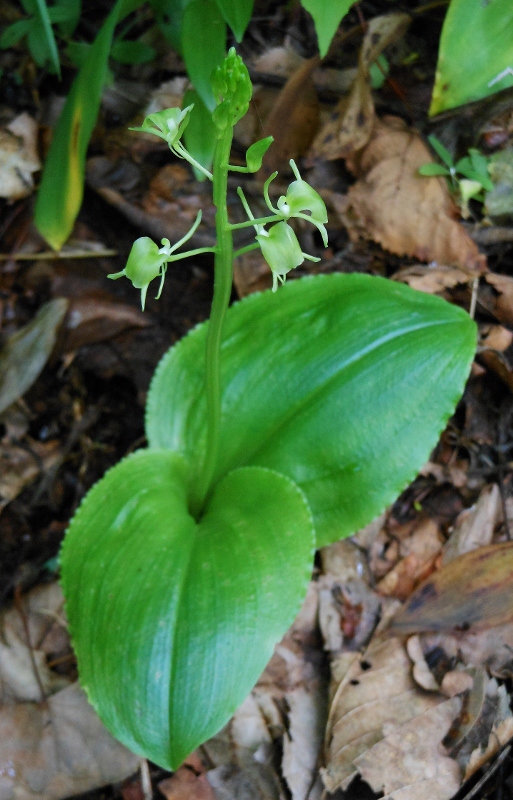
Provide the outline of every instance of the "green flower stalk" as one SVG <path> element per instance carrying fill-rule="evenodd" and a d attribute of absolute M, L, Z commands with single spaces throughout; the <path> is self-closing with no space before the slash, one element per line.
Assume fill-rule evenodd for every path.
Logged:
<path fill-rule="evenodd" d="M 182 110 L 175 108 L 149 115 L 140 127 L 131 129 L 156 135 L 165 140 L 174 154 L 201 169 L 213 184 L 213 200 L 216 207 L 216 245 L 212 248 L 200 248 L 179 253 L 174 252 L 191 238 L 201 221 L 201 211 L 188 233 L 172 246 L 164 239 L 160 248 L 146 236 L 135 241 L 124 271 L 109 276 L 115 280 L 125 274 L 141 292 L 141 302 L 144 309 L 147 290 L 151 281 L 160 276 L 157 300 L 161 293 L 168 265 L 174 261 L 207 252 L 215 254 L 214 293 L 206 343 L 205 384 L 207 411 L 207 439 L 204 459 L 191 489 L 190 510 L 197 518 L 204 506 L 218 456 L 221 413 L 220 358 L 222 329 L 231 294 L 234 256 L 259 247 L 273 274 L 273 293 L 285 280 L 287 274 L 306 260 L 320 260 L 302 252 L 296 235 L 288 221 L 292 218 L 302 219 L 314 225 L 319 230 L 325 247 L 327 243 L 326 225 L 328 216 L 321 196 L 302 179 L 294 161 L 289 162 L 296 178 L 290 185 L 285 195 L 279 198 L 275 207 L 270 200 L 269 187 L 277 172 L 267 180 L 264 187 L 264 198 L 271 215 L 255 219 L 241 188 L 238 193 L 248 217 L 246 222 L 231 224 L 228 217 L 227 204 L 227 181 L 229 171 L 255 173 L 261 168 L 263 157 L 273 141 L 271 136 L 261 140 L 248 147 L 245 166 L 231 166 L 229 162 L 234 126 L 247 112 L 252 94 L 252 85 L 247 69 L 232 47 L 223 63 L 212 74 L 212 88 L 218 104 L 212 115 L 217 137 L 212 174 L 200 166 L 183 146 L 181 138 L 188 123 L 192 105 Z M 249 226 L 255 227 L 255 242 L 235 252 L 233 248 L 233 230 Z"/>

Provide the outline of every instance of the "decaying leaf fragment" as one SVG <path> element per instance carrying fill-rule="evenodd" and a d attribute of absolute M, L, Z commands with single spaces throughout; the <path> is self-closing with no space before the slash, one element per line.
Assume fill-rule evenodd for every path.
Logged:
<path fill-rule="evenodd" d="M 7 198 L 11 201 L 25 197 L 31 193 L 34 187 L 33 173 L 41 169 L 41 163 L 37 151 L 37 138 L 38 126 L 36 121 L 26 113 L 22 113 L 10 122 L 7 126 L 0 128 L 0 197 Z"/>
<path fill-rule="evenodd" d="M 62 593 L 58 583 L 53 583 L 36 589 L 24 598 L 20 606 L 4 612 L 0 619 L 0 800 L 57 800 L 123 779 L 137 769 L 139 759 L 116 741 L 107 731 L 77 684 L 51 670 L 47 659 L 63 652 L 70 653 L 69 640 L 64 626 Z"/>
<path fill-rule="evenodd" d="M 40 308 L 34 319 L 10 337 L 0 352 L 0 413 L 26 392 L 39 375 L 49 357 L 55 343 L 57 332 L 68 307 L 68 301 L 62 297 L 50 301 Z"/>
<path fill-rule="evenodd" d="M 407 603 L 390 624 L 395 632 L 412 633 L 423 631 L 480 630 L 510 623 L 513 619 L 513 541 L 479 548 L 455 558 L 436 572 L 414 592 Z"/>
<path fill-rule="evenodd" d="M 330 160 L 345 157 L 352 152 L 365 146 L 371 136 L 374 120 L 374 105 L 370 77 L 370 67 L 386 47 L 403 36 L 411 20 L 410 15 L 403 13 L 395 13 L 376 17 L 370 21 L 360 50 L 357 75 L 348 97 L 343 97 L 334 110 L 329 120 L 323 127 L 315 139 L 312 148 L 312 155 Z"/>
<path fill-rule="evenodd" d="M 394 741 L 403 737 L 400 733 L 410 720 L 414 720 L 413 728 L 428 725 L 431 716 L 424 716 L 436 710 L 442 699 L 440 695 L 420 690 L 413 679 L 411 662 L 402 641 L 396 637 L 387 639 L 376 634 L 364 654 L 352 654 L 352 660 L 340 683 L 332 703 L 326 735 L 326 767 L 321 771 L 323 781 L 328 791 L 333 792 L 338 788 L 346 788 L 356 774 L 361 771 L 360 765 L 371 765 L 377 746 L 397 731 Z M 443 737 L 459 709 L 458 701 L 449 706 L 446 719 L 442 719 L 435 713 L 436 721 L 433 728 L 438 729 L 438 744 Z M 445 796 L 449 799 L 459 786 L 457 782 L 454 789 Z M 384 780 L 382 762 L 380 780 Z M 393 768 L 388 778 L 393 779 Z M 382 790 L 383 782 L 377 790 Z M 434 746 L 430 740 L 429 747 Z"/>
<path fill-rule="evenodd" d="M 485 267 L 485 259 L 457 219 L 459 213 L 451 198 L 445 181 L 435 177 L 426 178 L 419 175 L 418 170 L 421 165 L 432 161 L 431 154 L 418 134 L 398 118 L 389 116 L 375 122 L 370 141 L 364 149 L 348 160 L 348 165 L 359 180 L 349 189 L 346 202 L 337 209 L 353 241 L 360 238 L 376 240 L 383 248 L 399 255 L 406 255 L 424 261 L 456 266 L 477 276 Z"/>

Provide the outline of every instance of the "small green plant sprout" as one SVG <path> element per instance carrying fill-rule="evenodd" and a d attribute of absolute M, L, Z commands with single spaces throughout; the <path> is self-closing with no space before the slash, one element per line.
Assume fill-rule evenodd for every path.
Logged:
<path fill-rule="evenodd" d="M 189 753 L 220 730 L 249 693 L 299 609 L 312 573 L 314 550 L 362 528 L 391 503 L 423 465 L 461 394 L 475 348 L 476 325 L 462 309 L 401 284 L 362 274 L 317 275 L 287 282 L 279 291 L 254 294 L 230 307 L 233 258 L 259 247 L 273 272 L 273 290 L 305 259 L 291 223 L 295 218 L 314 224 L 326 245 L 326 209 L 320 195 L 303 179 L 293 161 L 294 180 L 274 205 L 268 191 L 273 174 L 263 186 L 268 215 L 255 218 L 241 188 L 238 192 L 248 219 L 232 224 L 226 208 L 229 172 L 256 173 L 272 140 L 267 138 L 248 148 L 245 167 L 229 164 L 234 125 L 247 110 L 253 89 L 245 66 L 233 48 L 214 74 L 212 85 L 217 104 L 211 115 L 216 141 L 211 174 L 217 241 L 213 247 L 180 251 L 201 222 L 200 213 L 188 233 L 172 246 L 166 239 L 159 246 L 146 236 L 136 240 L 123 272 L 141 292 L 143 307 L 148 284 L 160 278 L 159 295 L 169 263 L 203 252 L 214 253 L 214 290 L 210 318 L 172 347 L 157 367 L 148 395 L 145 424 L 148 447 L 132 453 L 111 469 L 86 495 L 70 524 L 61 550 L 60 565 L 68 619 L 82 686 L 108 729 L 133 751 L 165 767 L 175 770 Z M 181 141 L 190 107 L 154 114 L 140 127 L 166 139 L 171 150 L 194 166 L 194 160 Z M 234 231 L 254 227 L 255 241 L 234 251 Z"/>
<path fill-rule="evenodd" d="M 469 148 L 468 155 L 460 159 L 455 163 L 450 153 L 434 135 L 430 135 L 427 139 L 443 163 L 431 163 L 423 165 L 419 168 L 419 174 L 426 177 L 435 176 L 446 176 L 451 185 L 458 195 L 462 216 L 467 219 L 470 214 L 468 203 L 472 198 L 480 202 L 484 202 L 486 191 L 490 191 L 493 187 L 488 168 L 489 160 L 476 148 Z"/>

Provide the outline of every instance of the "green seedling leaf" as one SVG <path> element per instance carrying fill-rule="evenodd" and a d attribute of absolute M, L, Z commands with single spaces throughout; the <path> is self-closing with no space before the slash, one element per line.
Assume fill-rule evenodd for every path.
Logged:
<path fill-rule="evenodd" d="M 42 235 L 55 250 L 59 249 L 69 236 L 81 205 L 83 194 L 85 159 L 88 145 L 98 114 L 112 40 L 116 24 L 140 4 L 140 0 L 118 0 L 103 25 L 88 53 L 82 67 L 73 84 L 56 127 L 43 173 L 35 208 L 35 224 Z"/>
<path fill-rule="evenodd" d="M 41 307 L 34 319 L 10 337 L 0 352 L 0 413 L 25 394 L 40 374 L 48 359 L 54 346 L 58 329 L 67 310 L 68 303 L 66 299 L 59 298 L 50 301 Z"/>
<path fill-rule="evenodd" d="M 154 48 L 140 41 L 119 41 L 114 44 L 111 50 L 111 57 L 123 64 L 140 64 L 150 62 L 155 56 L 155 52 Z"/>
<path fill-rule="evenodd" d="M 490 178 L 488 170 L 488 159 L 484 156 L 475 148 L 469 148 L 469 155 L 459 160 L 455 166 L 457 172 L 472 181 L 479 181 L 484 189 L 489 191 L 493 188 L 493 184 Z"/>
<path fill-rule="evenodd" d="M 301 0 L 303 7 L 310 13 L 313 18 L 318 39 L 320 55 L 324 57 L 327 53 L 332 40 L 342 20 L 355 0 L 330 0 L 330 3 L 325 0 Z"/>
<path fill-rule="evenodd" d="M 184 96 L 182 106 L 185 108 L 193 104 L 188 125 L 184 132 L 183 137 L 186 148 L 193 157 L 197 161 L 207 170 L 211 169 L 216 141 L 216 129 L 212 120 L 212 116 L 196 91 L 187 91 Z M 193 166 L 193 170 L 197 180 L 202 181 L 207 177 L 201 171 Z"/>
<path fill-rule="evenodd" d="M 176 769 L 187 755 L 226 723 L 254 684 L 301 605 L 313 564 L 313 524 L 303 493 L 285 476 L 259 467 L 236 469 L 219 482 L 198 523 L 188 514 L 188 472 L 180 455 L 167 451 L 139 451 L 118 464 L 90 491 L 71 523 L 61 553 L 62 580 L 72 640 L 78 660 L 82 686 L 108 729 L 132 750 L 169 769 Z"/>
<path fill-rule="evenodd" d="M 182 51 L 188 74 L 197 92 L 210 112 L 216 108 L 216 102 L 211 85 L 211 76 L 215 68 L 221 64 L 225 56 L 226 38 L 226 25 L 215 0 L 190 0 L 183 12 L 181 33 Z"/>
<path fill-rule="evenodd" d="M 431 146 L 435 151 L 440 158 L 450 170 L 454 168 L 454 162 L 452 157 L 448 150 L 444 146 L 438 139 L 435 135 L 428 136 L 428 140 Z"/>
<path fill-rule="evenodd" d="M 386 80 L 390 70 L 390 65 L 385 55 L 382 52 L 378 57 L 375 62 L 371 64 L 369 68 L 371 87 L 376 90 L 382 87 Z"/>
<path fill-rule="evenodd" d="M 405 606 L 392 620 L 393 629 L 402 633 L 414 633 L 424 631 L 448 631 L 456 629 L 465 630 L 469 629 L 476 630 L 511 623 L 513 619 L 513 542 L 508 542 L 482 547 L 455 558 L 431 575 L 410 597 Z"/>
<path fill-rule="evenodd" d="M 235 36 L 237 43 L 241 41 L 251 18 L 253 9 L 253 0 L 216 0 L 218 6 L 226 22 L 232 30 Z"/>
<path fill-rule="evenodd" d="M 462 391 L 476 345 L 476 326 L 464 311 L 439 299 L 373 276 L 333 274 L 288 283 L 275 295 L 269 292 L 247 298 L 227 310 L 222 349 L 222 413 L 219 454 L 212 486 L 234 467 L 253 464 L 268 467 L 288 476 L 304 490 L 314 517 L 318 546 L 328 544 L 361 528 L 381 512 L 414 477 L 426 460 Z M 166 354 L 157 369 L 148 396 L 146 427 L 149 446 L 177 451 L 184 457 L 192 482 L 199 472 L 205 449 L 204 360 L 206 325 L 199 326 Z"/>
<path fill-rule="evenodd" d="M 513 5 L 510 0 L 494 0 L 490 3 L 479 0 L 452 0 L 445 19 L 441 35 L 437 69 L 432 101 L 429 113 L 434 115 L 451 108 L 483 98 L 513 85 Z"/>
<path fill-rule="evenodd" d="M 450 170 L 443 166 L 439 164 L 435 163 L 427 163 L 418 168 L 418 172 L 420 175 L 429 177 L 434 176 L 451 176 Z"/>

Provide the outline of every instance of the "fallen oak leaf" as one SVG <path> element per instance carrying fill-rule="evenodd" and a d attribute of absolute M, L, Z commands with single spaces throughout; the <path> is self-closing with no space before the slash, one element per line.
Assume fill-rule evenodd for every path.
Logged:
<path fill-rule="evenodd" d="M 480 254 L 476 245 L 456 218 L 459 212 L 451 198 L 445 181 L 437 177 L 424 178 L 418 175 L 419 166 L 433 160 L 430 153 L 419 135 L 399 118 L 389 116 L 375 122 L 371 138 L 366 147 L 348 160 L 348 165 L 359 180 L 350 188 L 344 204 L 339 201 L 337 210 L 347 228 L 351 239 L 374 239 L 385 249 L 402 256 L 406 255 L 424 261 L 457 266 L 476 277 L 486 268 L 485 256 Z"/>

